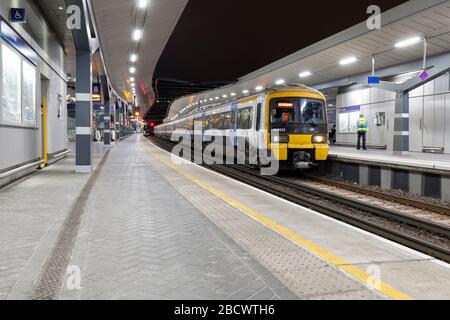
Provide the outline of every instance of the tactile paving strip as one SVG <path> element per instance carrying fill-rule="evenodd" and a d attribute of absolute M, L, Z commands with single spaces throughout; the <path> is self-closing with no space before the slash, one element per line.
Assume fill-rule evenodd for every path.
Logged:
<path fill-rule="evenodd" d="M 45 263 L 38 279 L 29 297 L 32 300 L 51 300 L 56 299 L 61 289 L 64 276 L 76 241 L 81 220 L 87 200 L 92 189 L 105 163 L 110 151 L 109 149 L 103 157 L 97 168 L 90 178 L 78 197 L 75 201 L 73 206 L 63 225 L 61 232 L 59 233 L 57 241 Z"/>
<path fill-rule="evenodd" d="M 242 212 L 221 200 L 209 192 L 183 176 L 160 161 L 150 161 L 157 171 L 184 196 L 213 222 L 228 234 L 234 241 L 251 254 L 265 267 L 286 285 L 301 299 L 329 299 L 333 300 L 340 299 L 387 299 L 357 280 L 296 244 L 278 233 L 246 215 Z M 166 157 L 160 150 L 153 149 L 160 157 Z"/>

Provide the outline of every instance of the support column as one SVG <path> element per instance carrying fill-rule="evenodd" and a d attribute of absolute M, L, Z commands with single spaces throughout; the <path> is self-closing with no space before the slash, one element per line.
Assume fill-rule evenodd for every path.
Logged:
<path fill-rule="evenodd" d="M 396 95 L 395 109 L 394 120 L 394 138 L 393 149 L 394 153 L 403 155 L 409 152 L 409 92 L 398 92 Z"/>
<path fill-rule="evenodd" d="M 120 120 L 121 122 L 120 113 L 121 101 L 117 100 L 116 99 L 115 110 L 115 122 L 116 138 L 116 142 L 118 142 L 120 141 L 121 133 L 121 125 Z"/>
<path fill-rule="evenodd" d="M 91 96 L 92 84 L 91 55 L 90 51 L 82 51 L 78 50 L 76 54 L 76 74 L 77 78 L 76 87 L 76 173 L 90 173 L 92 170 L 92 114 L 92 94 Z"/>
<path fill-rule="evenodd" d="M 102 87 L 102 91 L 104 104 L 104 144 L 106 145 L 110 145 L 111 143 L 111 124 L 110 103 L 109 87 L 108 84 L 107 77 L 102 75 L 100 78 Z"/>

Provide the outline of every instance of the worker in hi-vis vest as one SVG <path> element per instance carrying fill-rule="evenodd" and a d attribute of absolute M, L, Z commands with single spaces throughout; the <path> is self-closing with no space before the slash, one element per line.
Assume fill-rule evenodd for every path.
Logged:
<path fill-rule="evenodd" d="M 368 123 L 363 114 L 361 114 L 359 119 L 357 123 L 357 130 L 358 136 L 357 149 L 360 150 L 361 148 L 361 141 L 362 139 L 362 144 L 363 150 L 367 150 L 366 141 L 366 137 L 368 130 Z"/>

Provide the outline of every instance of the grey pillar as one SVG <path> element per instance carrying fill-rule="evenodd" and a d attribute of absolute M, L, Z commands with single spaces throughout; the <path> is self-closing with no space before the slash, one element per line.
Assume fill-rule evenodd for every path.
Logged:
<path fill-rule="evenodd" d="M 120 112 L 121 102 L 118 100 L 116 100 L 115 109 L 115 123 L 116 137 L 116 141 L 117 143 L 120 139 L 121 135 L 121 127 L 120 120 L 121 122 L 120 116 Z"/>
<path fill-rule="evenodd" d="M 111 126 L 110 101 L 109 88 L 108 84 L 107 77 L 102 75 L 100 77 L 102 88 L 102 92 L 104 104 L 104 144 L 106 145 L 110 145 L 111 143 Z"/>
<path fill-rule="evenodd" d="M 396 95 L 395 109 L 394 120 L 394 140 L 393 149 L 394 153 L 399 154 L 404 154 L 409 152 L 409 92 L 398 92 Z"/>
<path fill-rule="evenodd" d="M 76 173 L 90 173 L 92 170 L 92 114 L 92 99 L 91 92 L 92 88 L 91 55 L 90 51 L 83 51 L 77 50 L 76 57 L 76 73 L 77 77 L 76 88 L 76 165 Z"/>
<path fill-rule="evenodd" d="M 85 6 L 85 0 L 65 0 L 66 7 L 75 6 L 81 10 L 80 21 L 80 28 L 73 28 L 72 31 L 74 42 L 76 49 L 76 140 L 76 167 L 75 169 L 77 173 L 90 173 L 92 170 L 92 101 L 91 93 L 92 89 L 92 76 L 90 39 L 91 35 L 89 23 L 86 21 Z"/>

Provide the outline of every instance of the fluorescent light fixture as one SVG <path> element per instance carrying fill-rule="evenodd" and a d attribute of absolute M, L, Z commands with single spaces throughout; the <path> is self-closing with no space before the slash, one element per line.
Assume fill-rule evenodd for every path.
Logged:
<path fill-rule="evenodd" d="M 138 59 L 138 55 L 136 54 L 131 54 L 130 57 L 130 61 L 132 62 L 136 62 Z"/>
<path fill-rule="evenodd" d="M 352 57 L 344 59 L 339 62 L 341 66 L 342 65 L 346 65 L 351 64 L 357 61 L 357 58 L 355 57 Z"/>
<path fill-rule="evenodd" d="M 220 100 L 219 99 L 218 95 L 217 97 L 215 97 L 216 100 Z"/>
<path fill-rule="evenodd" d="M 285 83 L 285 80 L 281 79 L 278 80 L 274 83 L 277 85 L 281 85 Z"/>
<path fill-rule="evenodd" d="M 242 93 L 244 94 L 248 94 L 249 92 L 249 90 L 243 90 Z"/>
<path fill-rule="evenodd" d="M 416 44 L 422 41 L 423 39 L 419 37 L 414 37 L 403 41 L 401 41 L 395 44 L 395 47 L 398 48 L 402 48 Z"/>
<path fill-rule="evenodd" d="M 300 79 L 301 78 L 305 78 L 308 77 L 312 75 L 312 73 L 308 71 L 306 71 L 299 74 Z"/>
<path fill-rule="evenodd" d="M 225 94 L 221 97 L 225 98 L 229 97 Z"/>
<path fill-rule="evenodd" d="M 262 86 L 258 86 L 254 89 L 257 91 L 262 91 L 263 89 L 263 87 Z"/>
<path fill-rule="evenodd" d="M 213 101 L 215 99 L 211 98 L 210 97 L 209 101 Z"/>
<path fill-rule="evenodd" d="M 133 40 L 138 41 L 142 38 L 142 30 L 140 29 L 135 29 L 132 34 L 132 36 Z"/>
<path fill-rule="evenodd" d="M 229 95 L 232 96 L 236 96 L 236 93 L 233 92 Z"/>
<path fill-rule="evenodd" d="M 138 7 L 141 9 L 143 9 L 147 7 L 148 1 L 149 0 L 139 0 L 138 3 Z"/>
<path fill-rule="evenodd" d="M 130 67 L 129 70 L 130 73 L 133 74 L 136 72 L 136 68 L 134 67 Z"/>

